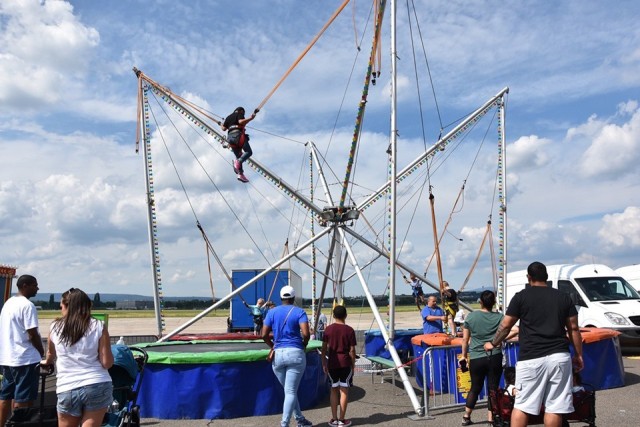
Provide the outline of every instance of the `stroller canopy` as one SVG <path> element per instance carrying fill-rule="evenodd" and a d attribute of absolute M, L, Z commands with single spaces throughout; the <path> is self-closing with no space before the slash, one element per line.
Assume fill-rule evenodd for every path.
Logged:
<path fill-rule="evenodd" d="M 138 365 L 134 358 L 132 351 L 125 345 L 113 345 L 111 346 L 114 359 L 114 366 L 108 370 L 113 380 L 115 376 L 121 376 L 120 372 L 124 372 L 129 378 L 119 378 L 122 380 L 128 380 L 128 384 L 132 384 L 135 382 L 138 372 Z"/>

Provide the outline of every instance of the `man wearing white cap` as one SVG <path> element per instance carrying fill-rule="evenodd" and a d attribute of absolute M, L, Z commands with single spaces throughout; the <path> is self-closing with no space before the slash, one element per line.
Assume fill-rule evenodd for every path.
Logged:
<path fill-rule="evenodd" d="M 272 369 L 284 389 L 285 395 L 281 425 L 283 427 L 289 426 L 290 420 L 293 414 L 298 427 L 314 426 L 302 414 L 297 396 L 297 391 L 306 367 L 306 358 L 305 349 L 310 337 L 308 318 L 304 310 L 294 305 L 295 299 L 295 291 L 293 287 L 286 285 L 280 291 L 282 305 L 271 309 L 267 312 L 262 331 L 263 340 L 276 351 L 272 360 Z"/>

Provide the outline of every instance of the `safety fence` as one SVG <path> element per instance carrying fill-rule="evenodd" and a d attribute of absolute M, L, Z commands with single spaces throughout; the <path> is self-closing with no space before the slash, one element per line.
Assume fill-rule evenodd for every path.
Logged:
<path fill-rule="evenodd" d="M 464 406 L 466 402 L 466 398 L 471 386 L 471 379 L 469 370 L 460 368 L 461 349 L 460 345 L 445 345 L 441 346 L 431 346 L 417 352 L 423 354 L 415 354 L 416 359 L 421 358 L 415 380 L 422 389 L 422 403 L 424 411 L 423 416 L 430 417 L 430 411 L 455 407 Z M 506 343 L 503 349 L 503 366 L 515 366 L 517 352 L 514 343 Z M 486 380 L 476 402 L 481 403 L 488 403 L 488 398 Z"/>
<path fill-rule="evenodd" d="M 462 369 L 459 364 L 461 353 L 461 345 L 454 345 L 423 346 L 422 347 L 414 346 L 412 357 L 400 366 L 396 366 L 392 360 L 379 357 L 364 356 L 360 358 L 356 366 L 356 375 L 371 374 L 373 381 L 374 375 L 381 375 L 384 382 L 385 374 L 393 375 L 392 380 L 395 385 L 395 374 L 398 369 L 406 369 L 410 376 L 414 375 L 418 387 L 422 389 L 421 410 L 418 417 L 432 418 L 431 411 L 464 406 L 471 386 L 471 378 L 468 369 Z M 517 351 L 515 344 L 507 342 L 503 349 L 503 366 L 515 366 Z M 486 381 L 478 397 L 477 403 L 488 403 L 488 394 Z"/>
<path fill-rule="evenodd" d="M 422 402 L 425 417 L 430 417 L 430 411 L 460 406 L 464 406 L 471 383 L 469 371 L 463 372 L 459 365 L 459 358 L 461 354 L 461 347 L 456 345 L 447 345 L 443 346 L 427 347 L 422 354 L 415 354 L 416 358 L 421 358 L 416 381 L 423 391 Z M 486 383 L 478 398 L 478 402 L 483 402 L 487 400 Z"/>

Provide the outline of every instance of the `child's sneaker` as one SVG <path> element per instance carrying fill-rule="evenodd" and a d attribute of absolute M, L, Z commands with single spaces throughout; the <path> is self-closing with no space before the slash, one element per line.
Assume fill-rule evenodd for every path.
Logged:
<path fill-rule="evenodd" d="M 305 418 L 303 417 L 301 418 L 296 420 L 297 424 L 297 427 L 313 427 L 313 423 Z"/>
<path fill-rule="evenodd" d="M 237 179 L 242 182 L 246 183 L 250 181 L 245 177 L 243 173 L 239 173 L 237 176 Z"/>
<path fill-rule="evenodd" d="M 339 424 L 337 424 L 341 427 L 348 427 L 352 425 L 352 424 L 351 420 L 347 419 L 341 419 L 343 420 L 339 420 Z"/>
<path fill-rule="evenodd" d="M 331 419 L 328 424 L 332 427 L 339 426 L 339 420 L 335 419 Z"/>
<path fill-rule="evenodd" d="M 241 165 L 240 163 L 237 159 L 233 161 L 233 167 L 234 171 L 236 174 L 240 174 L 241 172 Z"/>

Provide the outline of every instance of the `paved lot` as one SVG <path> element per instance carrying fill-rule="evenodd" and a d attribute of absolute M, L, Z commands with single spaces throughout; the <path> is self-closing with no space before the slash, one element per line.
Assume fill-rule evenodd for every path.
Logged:
<path fill-rule="evenodd" d="M 409 399 L 401 385 L 397 381 L 395 387 L 388 379 L 383 383 L 378 375 L 363 374 L 355 377 L 350 399 L 347 415 L 353 422 L 353 426 L 375 426 L 379 425 L 404 427 L 417 426 L 459 426 L 463 410 L 459 407 L 430 411 L 431 419 L 417 417 Z M 596 395 L 596 425 L 601 426 L 640 426 L 640 406 L 637 401 L 640 394 L 640 356 L 626 356 L 623 358 L 625 369 L 625 386 L 620 388 L 598 391 Z M 239 418 L 224 420 L 208 420 L 204 419 L 194 420 L 172 420 L 142 419 L 141 426 L 156 427 L 237 426 L 246 427 L 279 426 L 280 414 L 267 416 Z M 304 411 L 305 416 L 317 425 L 326 425 L 330 416 L 328 396 L 317 407 Z M 480 426 L 486 415 L 486 404 L 478 404 L 472 418 Z M 47 404 L 55 404 L 55 387 L 52 380 L 47 386 L 46 400 Z M 414 386 L 415 393 L 420 396 L 421 390 Z M 571 425 L 587 425 L 577 423 Z"/>
<path fill-rule="evenodd" d="M 380 377 L 376 376 L 373 384 L 370 375 L 356 376 L 354 386 L 351 392 L 351 401 L 347 413 L 354 426 L 396 426 L 400 427 L 421 426 L 460 426 L 463 407 L 437 411 L 432 411 L 433 419 L 408 417 L 415 414 L 409 400 L 401 386 L 394 387 L 390 382 L 380 383 Z M 640 407 L 638 399 L 640 395 L 640 359 L 625 357 L 624 362 L 626 374 L 625 387 L 596 392 L 596 425 L 601 426 L 640 426 Z M 142 426 L 174 427 L 207 426 L 275 427 L 279 425 L 280 415 L 223 420 L 168 420 L 142 419 Z M 327 425 L 330 414 L 328 398 L 317 407 L 303 412 L 305 416 L 317 425 Z M 478 424 L 485 419 L 486 405 L 479 405 L 471 418 Z M 586 425 L 579 422 L 571 425 Z"/>
<path fill-rule="evenodd" d="M 152 318 L 109 318 L 108 330 L 112 337 L 132 335 L 158 335 L 156 320 Z M 226 317 L 204 317 L 180 333 L 224 333 L 227 329 Z M 422 324 L 420 316 L 417 310 L 397 313 L 395 319 L 397 329 L 414 328 L 421 328 Z M 359 330 L 380 329 L 374 323 L 372 313 L 349 315 L 347 321 L 354 329 Z M 165 322 L 166 327 L 165 334 L 170 333 L 188 322 L 191 318 L 173 317 L 166 317 Z M 42 336 L 47 337 L 52 319 L 40 319 L 39 326 Z M 386 320 L 386 315 L 382 318 Z"/>
<path fill-rule="evenodd" d="M 373 382 L 369 373 L 355 377 L 354 386 L 350 395 L 350 403 L 347 414 L 356 426 L 374 426 L 378 425 L 407 427 L 412 425 L 459 426 L 463 411 L 462 407 L 431 411 L 432 419 L 421 418 L 416 416 L 410 401 L 401 385 L 393 386 L 390 382 L 380 383 L 381 377 L 375 376 Z M 640 405 L 637 400 L 640 394 L 640 349 L 626 349 L 624 358 L 625 372 L 625 386 L 621 388 L 599 391 L 596 397 L 597 426 L 640 426 Z M 174 427 L 207 426 L 240 426 L 244 427 L 279 426 L 280 414 L 260 417 L 239 418 L 228 420 L 170 420 L 142 419 L 142 426 Z M 109 326 L 112 336 L 126 335 L 154 335 L 154 319 L 110 319 Z M 226 328 L 225 318 L 206 318 L 192 326 L 186 332 L 194 333 L 203 332 L 224 332 Z M 330 416 L 328 397 L 315 408 L 305 411 L 305 416 L 317 425 L 326 425 Z M 401 313 L 396 320 L 398 328 L 406 328 L 417 327 L 413 313 Z M 372 316 L 348 319 L 355 328 L 367 330 L 372 327 Z M 486 405 L 479 405 L 474 413 L 473 418 L 480 426 L 486 415 Z M 171 331 L 188 320 L 179 318 L 169 318 L 167 322 L 167 330 Z M 54 387 L 51 383 L 48 388 L 47 401 L 51 403 L 55 402 Z M 50 321 L 41 321 L 41 330 L 46 337 Z M 420 395 L 420 390 L 415 387 L 416 394 Z"/>

